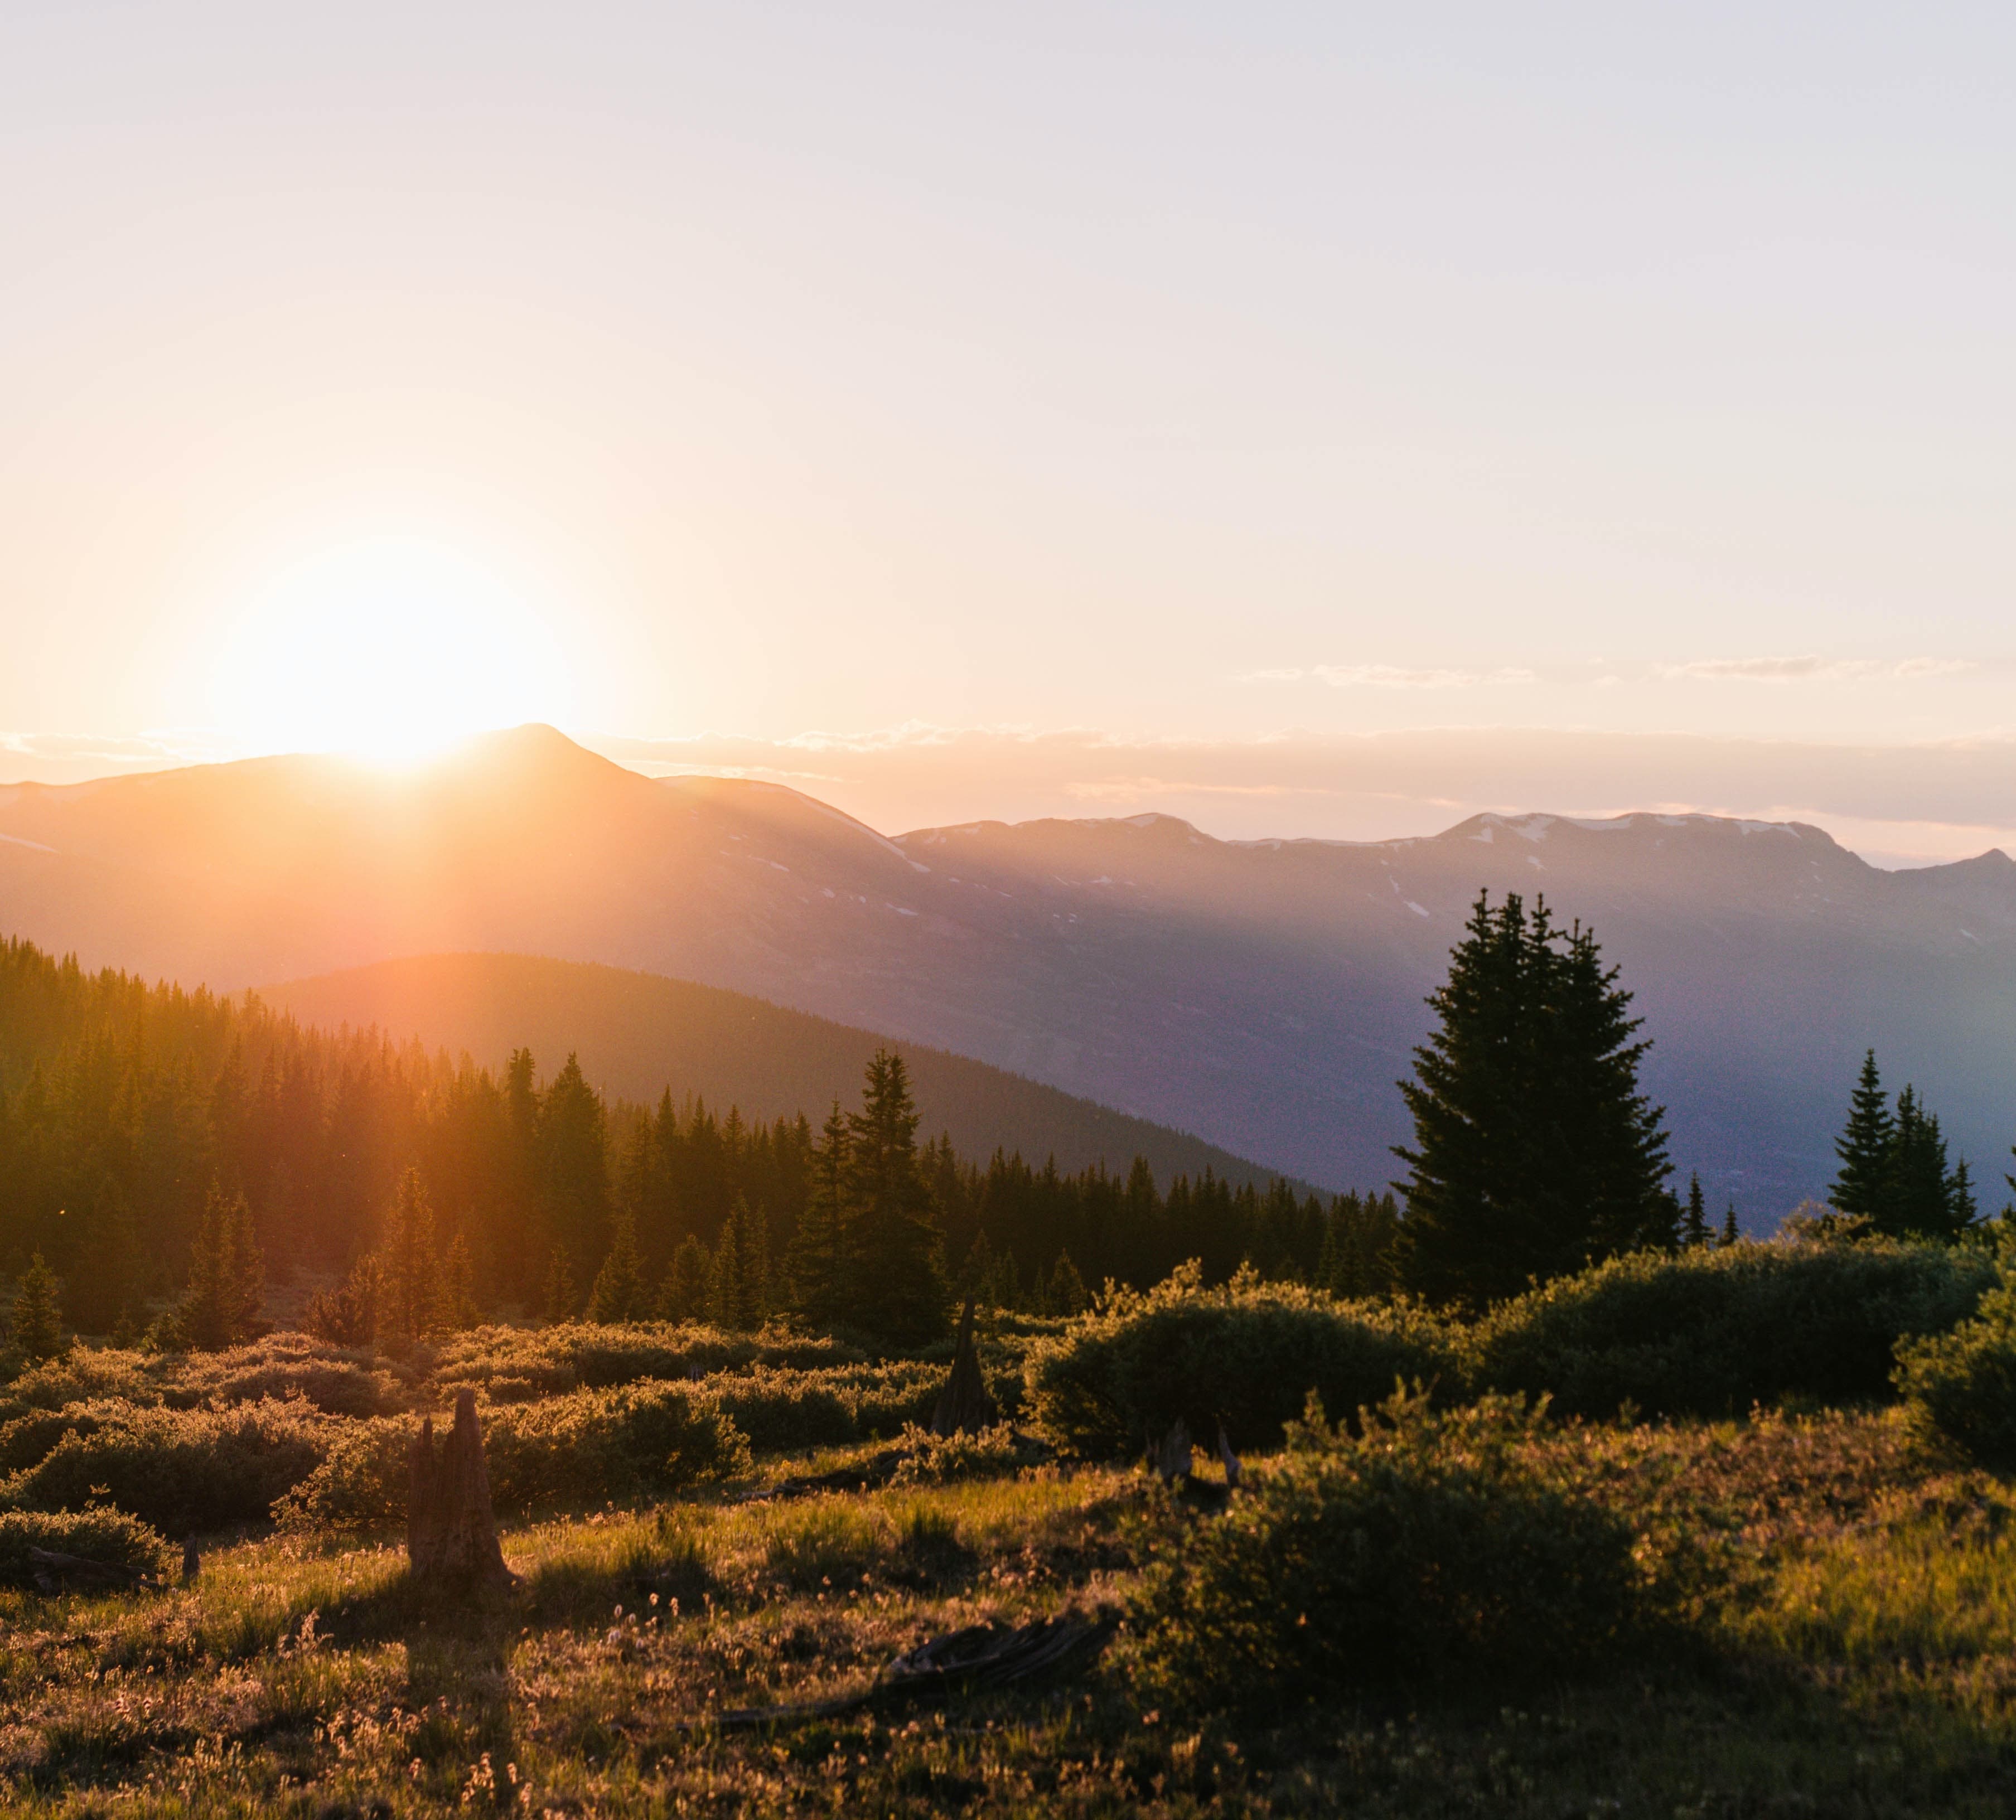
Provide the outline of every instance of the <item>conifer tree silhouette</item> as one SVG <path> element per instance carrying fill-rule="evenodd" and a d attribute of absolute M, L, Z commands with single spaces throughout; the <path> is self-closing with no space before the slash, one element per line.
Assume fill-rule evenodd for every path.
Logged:
<path fill-rule="evenodd" d="M 1444 984 L 1429 997 L 1438 1027 L 1415 1054 L 1415 1079 L 1399 1084 L 1415 1124 L 1414 1145 L 1395 1149 L 1411 1169 L 1399 1249 L 1405 1286 L 1435 1302 L 1484 1305 L 1597 1259 L 1643 1246 L 1672 1244 L 1676 1208 L 1668 1192 L 1663 1113 L 1639 1092 L 1638 1066 L 1647 1048 L 1614 968 L 1604 969 L 1592 932 L 1554 928 L 1543 899 L 1529 915 L 1516 894 L 1496 910 L 1481 894 Z"/>

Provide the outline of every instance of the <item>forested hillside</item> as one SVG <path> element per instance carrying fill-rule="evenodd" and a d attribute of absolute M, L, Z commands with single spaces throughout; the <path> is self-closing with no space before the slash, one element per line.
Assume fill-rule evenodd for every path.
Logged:
<path fill-rule="evenodd" d="M 545 1059 L 577 1053 L 588 1079 L 616 1097 L 656 1102 L 664 1092 L 739 1106 L 745 1118 L 769 1120 L 822 1109 L 857 1092 L 867 1061 L 889 1038 L 736 991 L 609 966 L 520 954 L 423 955 L 261 988 L 260 998 L 303 1023 L 329 1030 L 376 1027 L 499 1069 L 519 1048 Z M 924 1131 L 946 1135 L 962 1153 L 988 1156 L 997 1148 L 1055 1159 L 1067 1171 L 1146 1156 L 1159 1179 L 1211 1171 L 1231 1183 L 1267 1186 L 1273 1172 L 1198 1138 L 962 1056 L 907 1041 L 902 1045 Z"/>
<path fill-rule="evenodd" d="M 812 1191 L 819 1106 L 758 1120 L 700 1098 L 606 1100 L 574 1059 L 517 1050 L 501 1070 L 366 1030 L 328 1034 L 264 1005 L 81 969 L 18 941 L 0 946 L 0 1261 L 13 1272 L 39 1250 L 70 1286 L 72 1318 L 87 1331 L 105 1331 L 180 1287 L 205 1205 L 214 1191 L 246 1196 L 271 1276 L 339 1271 L 383 1242 L 406 1171 L 419 1171 L 443 1250 L 466 1242 L 480 1309 L 542 1308 L 553 1250 L 563 1248 L 584 1294 L 620 1229 L 632 1228 L 646 1281 L 657 1285 L 686 1239 L 714 1248 L 739 1200 L 761 1220 L 771 1259 L 785 1258 Z M 1249 1257 L 1265 1271 L 1373 1288 L 1394 1216 L 1391 1203 L 1299 1196 L 1289 1184 L 1232 1185 L 1211 1170 L 1157 1182 L 1147 1163 L 1067 1173 L 1012 1153 L 966 1156 L 941 1135 L 923 1145 L 920 1160 L 947 1272 L 986 1271 L 1000 1300 L 1035 1303 L 1107 1276 L 1146 1284 L 1191 1256 L 1219 1279 Z"/>

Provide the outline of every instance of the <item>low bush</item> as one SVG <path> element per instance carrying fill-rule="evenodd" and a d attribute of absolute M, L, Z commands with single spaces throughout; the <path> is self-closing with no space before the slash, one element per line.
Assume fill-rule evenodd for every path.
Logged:
<path fill-rule="evenodd" d="M 503 1518 L 663 1495 L 747 1469 L 747 1442 L 728 1416 L 697 1387 L 656 1383 L 575 1393 L 526 1405 L 491 1408 L 484 1415 L 485 1454 L 495 1509 Z M 274 1512 L 283 1527 L 304 1531 L 356 1531 L 398 1524 L 406 1517 L 411 1444 L 419 1422 L 409 1417 L 337 1424 L 324 1458 Z"/>
<path fill-rule="evenodd" d="M 1204 1289 L 1193 1264 L 1148 1292 L 1121 1291 L 1098 1311 L 1031 1348 L 1027 1368 L 1028 1405 L 1039 1427 L 1061 1448 L 1103 1455 L 1143 1445 L 1179 1417 L 1208 1443 L 1222 1420 L 1235 1448 L 1276 1446 L 1312 1390 L 1330 1407 L 1348 1413 L 1389 1396 L 1399 1382 L 1453 1384 L 1460 1370 L 1446 1329 L 1426 1312 L 1408 1304 L 1343 1304 L 1296 1285 L 1262 1283 L 1246 1272 L 1222 1289 Z"/>
<path fill-rule="evenodd" d="M 435 1361 L 434 1382 L 449 1393 L 464 1383 L 489 1390 L 492 1401 L 523 1401 L 587 1388 L 607 1388 L 650 1379 L 677 1379 L 761 1366 L 808 1369 L 859 1361 L 862 1354 L 828 1338 L 809 1338 L 768 1330 L 759 1335 L 731 1333 L 712 1327 L 659 1322 L 622 1325 L 572 1322 L 534 1330 L 490 1325 L 453 1336 L 441 1345 Z"/>
<path fill-rule="evenodd" d="M 1287 1455 L 1263 1469 L 1218 1520 L 1160 1538 L 1134 1606 L 1134 1671 L 1147 1698 L 1192 1709 L 1262 1704 L 1332 1689 L 1480 1685 L 1562 1672 L 1604 1653 L 1634 1623 L 1643 1592 L 1628 1523 L 1550 1477 L 1526 1441 L 1530 1420 L 1517 1402 L 1496 1397 L 1449 1413 L 1432 1411 L 1425 1397 L 1395 1395 L 1360 1436 L 1327 1425 L 1313 1398 L 1305 1420 L 1289 1426 Z"/>
<path fill-rule="evenodd" d="M 70 1555 L 105 1564 L 133 1568 L 158 1577 L 167 1574 L 174 1557 L 169 1545 L 157 1530 L 127 1512 L 101 1506 L 80 1512 L 0 1511 L 0 1584 L 21 1587 L 34 1584 L 34 1575 L 30 1551 L 35 1548 Z"/>
<path fill-rule="evenodd" d="M 1970 1313 L 1995 1275 L 1992 1258 L 1979 1250 L 1877 1240 L 1848 1243 L 1805 1241 L 1625 1256 L 1536 1289 L 1492 1311 L 1473 1333 L 1474 1379 L 1500 1391 L 1550 1394 L 1557 1414 L 1607 1419 L 1628 1403 L 1648 1415 L 1729 1418 L 1788 1397 L 1830 1405 L 1885 1400 L 1891 1395 L 1894 1348 L 1899 1340 L 1945 1331 Z"/>
<path fill-rule="evenodd" d="M 231 1404 L 299 1397 L 326 1414 L 358 1418 L 387 1413 L 407 1407 L 411 1397 L 397 1377 L 380 1366 L 369 1352 L 332 1347 L 297 1332 L 275 1333 L 253 1343 L 219 1352 L 175 1356 L 160 1362 L 169 1368 L 162 1377 L 161 1398 L 171 1407 L 191 1408 L 210 1403 Z"/>
<path fill-rule="evenodd" d="M 892 1475 L 891 1484 L 898 1486 L 938 1484 L 1011 1476 L 1023 1466 L 1038 1463 L 1046 1451 L 1019 1436 L 1010 1425 L 1003 1423 L 976 1433 L 959 1433 L 942 1437 L 914 1424 L 901 1436 L 905 1454 Z"/>
<path fill-rule="evenodd" d="M 830 1380 L 837 1374 L 759 1368 L 747 1373 L 722 1374 L 694 1387 L 740 1430 L 752 1447 L 761 1450 L 801 1449 L 849 1444 L 862 1437 L 855 1413 L 857 1400 Z"/>
<path fill-rule="evenodd" d="M 45 1510 L 78 1511 L 106 1501 L 173 1537 L 265 1520 L 274 1502 L 306 1478 L 321 1464 L 330 1444 L 332 1422 L 304 1400 L 260 1401 L 218 1410 L 99 1406 L 90 1431 L 75 1427 L 63 1434 L 40 1462 L 15 1474 L 0 1487 L 0 1504 Z"/>
<path fill-rule="evenodd" d="M 1949 1443 L 1978 1463 L 2002 1472 L 2016 1469 L 2016 1279 L 2006 1269 L 1999 1284 L 1983 1297 L 1973 1315 L 1946 1333 L 1905 1340 L 1899 1343 L 1894 1383 L 1906 1401 L 1912 1426 L 1921 1433 Z"/>

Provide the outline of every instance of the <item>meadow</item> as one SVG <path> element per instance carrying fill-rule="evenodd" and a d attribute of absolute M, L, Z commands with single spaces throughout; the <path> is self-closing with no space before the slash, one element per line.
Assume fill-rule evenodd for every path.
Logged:
<path fill-rule="evenodd" d="M 75 1349 L 0 1390 L 0 1800 L 21 1814 L 755 1814 L 1989 1815 L 2016 1804 L 2016 1496 L 1932 1420 L 1917 1384 L 1942 1358 L 1989 1343 L 1964 1324 L 1994 1262 L 1982 1255 L 1806 1245 L 1605 1267 L 1468 1329 L 1246 1279 L 1215 1291 L 1183 1279 L 1071 1321 L 983 1321 L 982 1366 L 1007 1420 L 981 1437 L 925 1434 L 945 1354 L 872 1359 L 823 1337 L 664 1326 L 484 1329 L 391 1355 L 286 1335 L 213 1355 Z M 466 1384 L 479 1392 L 513 1588 L 467 1597 L 413 1583 L 402 1553 L 404 1438 Z M 1106 1647 L 1046 1681 L 761 1724 L 750 1710 L 862 1693 L 894 1656 L 964 1626 L 1072 1614 L 1104 1620 Z M 1659 1294 L 1717 1330 L 1777 1387 L 1737 1411 L 1647 1408 L 1658 1361 L 1611 1316 Z M 1142 1468 L 1133 1427 L 1158 1384 L 1237 1430 L 1242 1483 L 1228 1498 L 1209 1463 L 1186 1493 Z M 154 1570 L 154 1590 L 39 1590 L 25 1548 L 35 1542 Z M 1834 1340 L 1788 1363 L 1769 1313 L 1792 1285 Z M 1557 1411 L 1512 1380 L 1572 1359 L 1577 1408 Z M 1892 1383 L 1865 1382 L 1875 1347 L 1917 1359 Z M 1395 1357 L 1420 1367 L 1416 1391 L 1392 1391 Z M 1183 1379 L 1182 1361 L 1216 1361 L 1218 1384 Z M 1736 1357 L 1708 1390 L 1737 1394 Z M 1314 1385 L 1341 1422 L 1300 1405 Z"/>

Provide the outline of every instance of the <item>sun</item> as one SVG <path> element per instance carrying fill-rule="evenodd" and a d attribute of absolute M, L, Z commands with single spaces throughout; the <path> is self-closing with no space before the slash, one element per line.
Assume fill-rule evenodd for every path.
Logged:
<path fill-rule="evenodd" d="M 218 722 L 250 750 L 334 750 L 387 766 L 412 764 L 481 731 L 537 720 L 563 722 L 571 718 L 572 678 L 556 628 L 496 575 L 455 549 L 417 538 L 381 538 L 326 550 L 283 570 L 250 600 L 211 674 L 212 710 Z"/>

